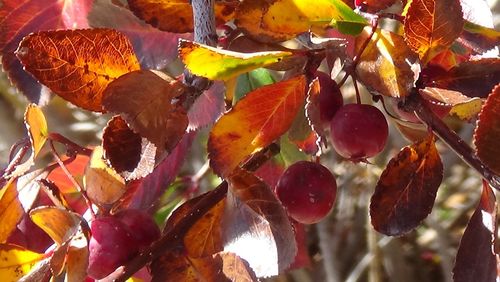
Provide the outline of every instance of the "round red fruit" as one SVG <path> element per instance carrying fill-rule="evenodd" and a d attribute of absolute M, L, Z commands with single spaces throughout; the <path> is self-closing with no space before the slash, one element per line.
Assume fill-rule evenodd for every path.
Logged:
<path fill-rule="evenodd" d="M 331 130 L 332 144 L 338 154 L 353 161 L 362 161 L 369 157 L 373 157 L 379 153 L 384 149 L 388 136 L 388 124 L 382 112 L 374 106 L 362 104 L 349 104 L 342 107 L 336 114 L 332 120 L 331 125 Z"/>
<path fill-rule="evenodd" d="M 275 190 L 278 198 L 286 209 L 290 217 L 301 223 L 310 224 L 318 222 L 324 218 L 331 210 L 335 201 L 337 188 L 335 177 L 332 174 L 327 168 L 318 163 L 303 161 L 299 161 L 288 167 L 278 182 Z"/>
<path fill-rule="evenodd" d="M 330 122 L 333 117 L 338 110 L 343 106 L 343 98 L 340 89 L 335 81 L 331 79 L 330 75 L 323 72 L 317 71 L 315 74 L 319 81 L 320 87 L 320 93 L 318 98 L 319 104 L 320 118 L 322 122 Z"/>

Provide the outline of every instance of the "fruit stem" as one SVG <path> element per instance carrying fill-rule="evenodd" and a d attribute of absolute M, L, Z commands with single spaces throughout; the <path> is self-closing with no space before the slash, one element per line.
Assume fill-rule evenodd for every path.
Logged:
<path fill-rule="evenodd" d="M 357 83 L 356 76 L 354 73 L 351 77 L 351 79 L 352 79 L 355 91 L 357 104 L 361 104 L 362 103 L 361 100 L 360 94 Z"/>
<path fill-rule="evenodd" d="M 48 139 L 62 144 L 66 146 L 67 150 L 67 152 L 70 152 L 69 156 L 70 155 L 74 155 L 79 154 L 89 156 L 91 155 L 93 150 L 87 148 L 79 145 L 70 140 L 64 136 L 58 133 L 57 133 L 52 132 L 48 134 Z"/>
<path fill-rule="evenodd" d="M 213 190 L 206 194 L 191 210 L 191 212 L 184 217 L 175 225 L 170 229 L 158 240 L 152 244 L 124 266 L 119 268 L 102 281 L 125 281 L 148 263 L 178 246 L 176 242 L 183 239 L 186 234 L 197 220 L 198 220 L 215 205 L 225 198 L 228 190 L 228 182 L 225 180 Z M 279 145 L 273 143 L 257 153 L 248 160 L 243 166 L 243 168 L 250 171 L 254 171 L 258 168 L 273 156 L 279 152 Z"/>
<path fill-rule="evenodd" d="M 28 139 L 24 140 L 23 140 L 19 143 L 14 145 L 12 148 L 10 156 L 10 161 L 9 165 L 5 168 L 4 172 L 0 179 L 7 179 L 11 177 L 12 177 L 11 173 L 13 173 L 18 165 L 20 164 L 30 147 L 30 142 L 22 142 L 27 140 Z M 21 147 L 19 150 L 14 156 L 13 151 L 19 147 L 20 145 Z"/>
<path fill-rule="evenodd" d="M 350 65 L 346 65 L 345 74 L 341 81 L 337 84 L 339 88 L 346 82 L 347 78 L 355 72 L 356 67 L 359 62 L 362 55 L 372 38 L 375 33 L 378 26 L 378 17 L 374 17 L 371 22 L 371 24 L 372 28 L 368 37 L 363 43 L 361 47 L 358 52 L 353 59 L 352 63 Z"/>
<path fill-rule="evenodd" d="M 403 109 L 411 112 L 415 112 L 418 118 L 424 123 L 443 141 L 466 163 L 480 174 L 495 189 L 500 190 L 500 177 L 493 172 L 485 165 L 481 161 L 470 146 L 453 131 L 437 116 L 433 113 L 422 99 L 414 87 L 408 99 L 404 100 Z"/>

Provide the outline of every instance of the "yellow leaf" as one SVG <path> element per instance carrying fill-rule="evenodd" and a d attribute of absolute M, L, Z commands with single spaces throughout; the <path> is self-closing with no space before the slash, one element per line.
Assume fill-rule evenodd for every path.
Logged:
<path fill-rule="evenodd" d="M 105 163 L 103 156 L 103 148 L 99 146 L 94 149 L 88 166 L 85 171 L 84 182 L 85 189 L 91 200 L 98 204 L 112 204 L 122 196 L 125 191 L 125 181 L 120 175 Z"/>
<path fill-rule="evenodd" d="M 226 176 L 232 172 L 246 157 L 268 145 L 287 131 L 290 127 L 297 113 L 304 103 L 306 82 L 304 76 L 299 76 L 259 88 L 249 93 L 234 106 L 230 111 L 220 118 L 211 131 L 208 142 L 208 149 L 212 167 L 219 175 Z"/>
<path fill-rule="evenodd" d="M 18 198 L 18 192 L 16 188 L 16 180 L 11 178 L 0 191 L 0 243 L 4 243 L 10 235 L 15 228 L 17 224 L 21 219 L 24 213 L 24 210 L 21 203 Z"/>
<path fill-rule="evenodd" d="M 38 262 L 44 258 L 44 254 L 41 254 L 26 250 L 19 246 L 15 245 L 6 244 L 2 244 L 0 247 L 0 276 L 3 282 L 13 282 L 17 281 L 22 277 L 28 273 L 36 264 Z"/>
<path fill-rule="evenodd" d="M 285 58 L 292 56 L 291 52 L 280 51 L 268 52 L 242 53 L 224 50 L 185 40 L 180 40 L 179 56 L 186 66 L 193 74 L 205 77 L 212 80 L 227 80 L 254 69 L 267 66 L 279 62 Z"/>
<path fill-rule="evenodd" d="M 30 211 L 30 216 L 31 220 L 49 235 L 59 246 L 71 238 L 77 231 L 81 220 L 78 215 L 61 208 L 46 206 L 36 208 Z"/>

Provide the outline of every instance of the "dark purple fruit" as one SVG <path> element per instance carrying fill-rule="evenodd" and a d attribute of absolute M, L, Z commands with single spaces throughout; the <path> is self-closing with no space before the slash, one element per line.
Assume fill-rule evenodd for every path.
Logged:
<path fill-rule="evenodd" d="M 336 197 L 336 193 L 337 187 L 335 178 L 327 168 L 318 163 L 303 161 L 299 161 L 290 166 L 281 177 L 276 187 L 276 193 L 279 200 L 280 200 L 290 216 L 297 221 L 306 224 L 310 224 L 318 222 L 324 218 L 331 210 Z"/>
<path fill-rule="evenodd" d="M 331 122 L 331 130 L 332 144 L 338 154 L 353 161 L 361 161 L 374 156 L 381 152 L 384 148 L 388 137 L 388 124 L 382 112 L 374 106 L 362 104 L 349 104 L 342 107 L 335 115 Z"/>

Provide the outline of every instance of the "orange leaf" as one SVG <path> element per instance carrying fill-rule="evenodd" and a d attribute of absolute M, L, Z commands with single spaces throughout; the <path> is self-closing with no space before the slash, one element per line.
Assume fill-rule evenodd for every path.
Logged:
<path fill-rule="evenodd" d="M 17 224 L 21 219 L 24 213 L 24 210 L 21 203 L 18 198 L 18 192 L 16 188 L 16 180 L 11 178 L 0 191 L 0 243 L 4 243 L 7 239 L 12 231 L 15 229 Z"/>
<path fill-rule="evenodd" d="M 15 245 L 5 244 L 0 244 L 0 277 L 2 277 L 2 281 L 8 282 L 13 281 L 11 282 L 19 281 L 19 279 L 25 275 L 40 261 L 44 258 L 44 254 L 39 254 L 25 249 L 19 246 Z"/>
<path fill-rule="evenodd" d="M 103 104 L 106 110 L 121 114 L 122 118 L 127 122 L 131 129 L 154 144 L 158 150 L 165 150 L 170 152 L 180 140 L 184 134 L 188 124 L 186 111 L 178 103 L 174 103 L 180 95 L 184 93 L 185 87 L 182 83 L 169 77 L 161 72 L 146 70 L 138 70 L 127 74 L 112 82 L 104 91 Z"/>
<path fill-rule="evenodd" d="M 233 109 L 220 118 L 211 131 L 208 142 L 208 149 L 211 161 L 211 165 L 215 172 L 223 176 L 230 174 L 246 157 L 268 145 L 288 130 L 304 101 L 305 95 L 305 76 L 299 76 L 259 88 L 249 93 L 235 105 Z"/>
<path fill-rule="evenodd" d="M 459 37 L 463 29 L 464 23 L 460 2 L 459 0 L 451 0 L 447 1 L 435 0 L 412 0 L 409 5 L 404 23 L 404 34 L 405 40 L 410 48 L 414 51 L 419 54 L 420 59 L 425 63 L 432 59 L 437 54 L 451 45 L 455 39 Z"/>
<path fill-rule="evenodd" d="M 88 29 L 84 30 L 66 30 L 39 32 L 29 35 L 22 40 L 16 53 L 26 70 L 34 76 L 43 84 L 47 86 L 56 94 L 79 107 L 89 110 L 102 112 L 102 94 L 107 85 L 115 79 L 126 73 L 140 69 L 139 63 L 133 51 L 131 44 L 123 34 L 111 29 Z"/>
<path fill-rule="evenodd" d="M 500 84 L 497 84 L 488 97 L 479 115 L 479 120 L 478 120 L 474 135 L 474 144 L 476 147 L 477 154 L 482 161 L 486 165 L 497 174 L 500 174 L 500 146 L 498 146 L 500 137 Z"/>
<path fill-rule="evenodd" d="M 42 229 L 60 246 L 71 238 L 78 230 L 81 220 L 80 216 L 61 208 L 47 206 L 35 208 L 29 212 L 32 221 Z"/>
<path fill-rule="evenodd" d="M 165 31 L 178 33 L 193 32 L 193 18 L 192 7 L 189 0 L 128 0 L 128 4 L 133 13 L 139 18 L 159 29 Z M 234 0 L 230 1 L 215 1 L 215 17 L 218 25 L 223 24 L 233 18 L 234 14 L 234 9 L 238 2 Z"/>
<path fill-rule="evenodd" d="M 238 167 L 228 178 L 229 190 L 227 194 L 224 236 L 225 240 L 224 251 L 233 252 L 247 261 L 258 277 L 267 277 L 275 275 L 284 270 L 293 262 L 297 251 L 297 247 L 291 223 L 285 210 L 269 186 L 253 174 Z"/>
<path fill-rule="evenodd" d="M 429 134 L 425 140 L 403 148 L 388 164 L 381 176 L 378 182 L 374 193 L 371 199 L 370 210 L 371 220 L 372 224 L 376 230 L 384 234 L 394 236 L 403 234 L 418 226 L 423 219 L 425 219 L 432 209 L 438 188 L 442 180 L 443 174 L 443 166 L 439 155 L 435 146 L 435 139 L 433 134 Z"/>
<path fill-rule="evenodd" d="M 416 75 L 415 74 L 417 65 L 415 64 L 416 58 L 412 51 L 406 45 L 402 37 L 394 33 L 384 30 L 378 29 L 366 47 L 360 58 L 360 62 L 356 68 L 357 78 L 363 82 L 365 86 L 383 95 L 391 97 L 404 97 L 408 95 L 410 90 L 414 85 Z M 356 52 L 358 52 L 365 41 L 368 39 L 371 28 L 366 28 L 356 39 Z"/>
<path fill-rule="evenodd" d="M 76 188 L 65 173 L 62 170 L 59 166 L 53 170 L 49 173 L 48 180 L 54 182 L 62 193 L 67 194 L 77 192 Z M 84 174 L 85 169 L 87 165 L 90 160 L 89 156 L 78 154 L 75 160 L 70 163 L 66 165 L 66 167 L 72 175 L 77 181 L 81 180 Z"/>

